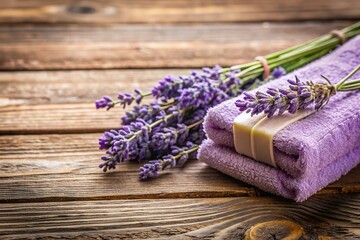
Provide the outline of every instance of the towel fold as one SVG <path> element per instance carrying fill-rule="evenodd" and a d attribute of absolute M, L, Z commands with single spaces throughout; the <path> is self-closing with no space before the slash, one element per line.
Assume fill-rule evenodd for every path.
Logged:
<path fill-rule="evenodd" d="M 360 162 L 360 95 L 358 90 L 351 92 L 338 92 L 323 109 L 282 129 L 274 137 L 274 155 L 279 169 L 276 169 L 235 152 L 233 138 L 233 122 L 239 112 L 234 103 L 238 98 L 231 99 L 209 110 L 204 123 L 205 131 L 209 139 L 202 144 L 198 155 L 199 160 L 208 164 L 212 167 L 241 180 L 247 182 L 267 191 L 300 201 L 304 200 L 311 195 L 348 172 Z M 252 91 L 265 91 L 269 87 L 288 87 L 287 79 L 294 79 L 295 74 L 302 81 L 311 80 L 315 82 L 322 81 L 321 74 L 329 78 L 333 84 L 338 82 L 360 63 L 360 35 L 324 57 L 279 79 L 270 82 Z M 360 74 L 358 73 L 352 78 L 360 78 Z"/>
<path fill-rule="evenodd" d="M 234 149 L 214 143 L 211 139 L 207 139 L 202 144 L 199 150 L 199 159 L 209 165 L 209 166 L 235 178 L 257 187 L 268 192 L 301 202 L 305 200 L 310 196 L 347 173 L 360 162 L 360 146 L 354 149 L 331 164 L 328 165 L 313 175 L 303 179 L 294 178 L 282 171 L 258 162 L 246 157 L 241 157 Z"/>

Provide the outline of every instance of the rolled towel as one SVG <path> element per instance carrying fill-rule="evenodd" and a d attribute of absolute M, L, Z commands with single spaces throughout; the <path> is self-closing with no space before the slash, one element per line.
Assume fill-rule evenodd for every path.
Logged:
<path fill-rule="evenodd" d="M 278 132 L 273 138 L 275 160 L 279 169 L 271 167 L 235 152 L 233 138 L 233 121 L 240 113 L 234 103 L 238 98 L 231 99 L 209 110 L 204 122 L 205 132 L 210 140 L 204 142 L 199 151 L 198 158 L 211 166 L 232 176 L 271 192 L 300 201 L 304 200 L 309 196 L 329 183 L 334 181 L 354 167 L 360 162 L 360 106 L 359 102 L 360 96 L 359 91 L 351 92 L 338 92 L 324 108 L 286 127 Z M 287 79 L 294 79 L 295 75 L 302 81 L 311 80 L 315 82 L 323 81 L 320 75 L 324 75 L 330 79 L 333 84 L 345 76 L 360 63 L 360 36 L 354 38 L 328 55 L 279 79 L 272 81 L 252 91 L 265 91 L 269 87 L 288 87 Z M 358 73 L 352 78 L 360 78 L 360 74 Z M 262 181 L 269 178 L 269 184 Z M 259 183 L 255 184 L 258 178 Z M 326 171 L 327 175 L 323 175 Z"/>

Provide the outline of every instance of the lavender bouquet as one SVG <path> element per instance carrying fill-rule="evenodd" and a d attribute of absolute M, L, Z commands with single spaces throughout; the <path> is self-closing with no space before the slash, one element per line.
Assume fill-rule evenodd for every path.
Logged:
<path fill-rule="evenodd" d="M 96 108 L 104 108 L 108 110 L 118 105 L 124 108 L 134 104 L 136 105 L 122 117 L 122 125 L 119 129 L 106 131 L 99 139 L 100 150 L 106 150 L 106 155 L 101 158 L 103 162 L 98 166 L 105 172 L 116 167 L 119 163 L 130 160 L 142 161 L 152 159 L 140 168 L 140 179 L 144 180 L 157 175 L 159 171 L 171 167 L 183 165 L 189 159 L 195 157 L 199 145 L 205 138 L 202 126 L 203 119 L 208 109 L 230 98 L 240 95 L 244 89 L 250 89 L 255 88 L 265 82 L 277 78 L 326 54 L 335 48 L 339 43 L 360 33 L 360 22 L 341 30 L 336 34 L 329 34 L 303 44 L 265 56 L 266 67 L 262 61 L 257 61 L 225 68 L 218 66 L 211 68 L 203 68 L 200 72 L 193 71 L 187 76 L 168 76 L 163 79 L 147 93 L 135 88 L 134 93 L 119 93 L 116 101 L 107 95 L 96 101 Z M 144 98 L 153 98 L 149 104 L 143 103 Z M 260 76 L 267 70 L 272 72 L 267 76 Z"/>

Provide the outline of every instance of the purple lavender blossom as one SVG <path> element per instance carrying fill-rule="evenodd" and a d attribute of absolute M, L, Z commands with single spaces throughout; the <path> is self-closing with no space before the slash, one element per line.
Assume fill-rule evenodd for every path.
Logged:
<path fill-rule="evenodd" d="M 207 81 L 196 83 L 190 88 L 188 88 L 183 90 L 181 95 L 179 98 L 179 104 L 181 108 L 198 107 L 203 107 L 203 106 L 208 104 L 214 98 L 217 88 L 211 82 L 206 79 Z"/>
<path fill-rule="evenodd" d="M 137 120 L 129 125 L 124 126 L 119 130 L 112 130 L 109 132 L 105 132 L 103 136 L 99 138 L 100 149 L 106 149 L 108 155 L 101 158 L 105 163 L 99 165 L 99 167 L 103 167 L 106 172 L 107 168 L 111 169 L 115 167 L 118 163 L 128 160 L 136 159 L 140 161 L 151 156 L 150 150 L 148 149 L 149 143 L 149 137 L 148 124 L 141 119 L 137 119 Z"/>
<path fill-rule="evenodd" d="M 233 92 L 231 88 L 229 93 L 225 91 L 229 91 L 229 89 L 226 85 L 227 83 L 220 81 L 216 81 L 206 76 L 202 76 L 198 74 L 191 74 L 195 77 L 196 81 L 192 86 L 188 88 L 183 90 L 180 96 L 177 100 L 178 104 L 181 108 L 190 108 L 190 107 L 198 109 L 199 108 L 209 108 L 218 104 L 219 103 L 228 99 L 232 96 Z M 229 79 L 228 83 L 229 81 L 232 84 L 237 84 L 236 77 Z"/>
<path fill-rule="evenodd" d="M 101 99 L 96 101 L 95 104 L 97 109 L 102 108 L 107 108 L 107 110 L 108 110 L 113 107 L 117 104 L 121 105 L 124 109 L 127 106 L 131 105 L 134 101 L 138 104 L 140 104 L 144 96 L 146 96 L 149 94 L 144 94 L 138 89 L 134 89 L 135 95 L 128 93 L 119 93 L 117 97 L 120 100 L 116 102 L 114 102 L 109 96 L 105 96 Z"/>
<path fill-rule="evenodd" d="M 99 168 L 102 168 L 105 173 L 108 170 L 114 169 L 116 168 L 116 164 L 117 164 L 111 157 L 107 156 L 103 156 L 102 158 L 101 156 L 101 159 L 106 162 L 104 162 L 100 164 L 99 163 Z"/>
<path fill-rule="evenodd" d="M 221 75 L 220 71 L 222 70 L 222 67 L 218 65 L 216 65 L 212 68 L 210 68 L 206 67 L 202 68 L 202 70 L 208 77 L 209 78 L 215 80 L 219 80 L 220 78 L 220 73 Z"/>
<path fill-rule="evenodd" d="M 180 166 L 184 165 L 187 160 L 192 158 L 193 160 L 196 156 L 196 151 L 190 151 L 198 147 L 198 144 L 196 144 L 190 141 L 187 141 L 184 145 L 184 147 L 172 146 L 171 149 L 171 155 L 175 157 L 176 158 L 178 158 L 176 166 Z"/>
<path fill-rule="evenodd" d="M 278 78 L 282 77 L 282 76 L 286 75 L 286 71 L 283 67 L 279 66 L 281 67 L 274 68 L 271 74 L 275 79 Z"/>
<path fill-rule="evenodd" d="M 159 81 L 159 84 L 151 89 L 152 95 L 156 98 L 154 99 L 159 99 L 163 102 L 167 102 L 171 99 L 175 99 L 179 97 L 183 88 L 187 88 L 191 86 L 194 83 L 192 78 L 190 77 L 184 77 L 176 78 L 170 75 Z"/>
<path fill-rule="evenodd" d="M 167 103 L 172 101 L 179 102 L 179 106 L 182 108 L 185 108 L 193 104 L 196 106 L 202 103 L 195 101 L 199 98 L 205 101 L 213 97 L 215 91 L 224 90 L 228 90 L 226 86 L 222 88 L 219 85 L 220 78 L 220 70 L 223 69 L 219 66 L 215 66 L 214 68 L 203 68 L 203 72 L 198 72 L 194 71 L 188 76 L 181 76 L 177 78 L 173 76 L 168 76 L 161 80 L 160 80 L 158 85 L 152 88 L 151 92 L 154 97 L 161 100 L 161 102 Z M 240 81 L 234 76 L 226 85 L 236 84 Z M 233 80 L 237 79 L 237 81 Z"/>
<path fill-rule="evenodd" d="M 186 138 L 188 134 L 189 130 L 187 126 L 183 124 L 177 124 L 177 128 L 171 127 L 167 127 L 162 129 L 162 130 L 155 133 L 152 136 L 150 145 L 153 151 L 162 152 L 167 149 L 176 144 L 178 144 L 182 145 Z"/>
<path fill-rule="evenodd" d="M 105 149 L 106 150 L 110 148 L 113 143 L 115 137 L 119 134 L 117 130 L 109 130 L 111 131 L 106 131 L 103 136 L 99 138 L 99 149 L 101 150 Z"/>
<path fill-rule="evenodd" d="M 102 108 L 106 108 L 108 110 L 113 107 L 114 107 L 114 103 L 112 99 L 110 98 L 112 97 L 107 96 L 103 96 L 103 98 L 96 101 L 95 104 L 97 109 Z"/>
<path fill-rule="evenodd" d="M 163 159 L 153 160 L 141 167 L 139 168 L 140 172 L 139 176 L 141 180 L 145 180 L 158 175 L 158 174 L 160 170 L 164 170 L 170 167 L 181 166 L 190 158 L 188 157 L 195 157 L 194 152 L 195 154 L 198 147 L 198 146 L 190 142 L 187 142 L 184 147 L 171 146 L 171 154 L 166 155 L 161 158 Z"/>
<path fill-rule="evenodd" d="M 158 175 L 158 171 L 159 171 L 162 165 L 163 160 L 151 160 L 153 161 L 148 161 L 150 162 L 146 164 L 141 167 L 140 167 L 139 171 L 140 170 L 139 178 L 142 180 L 146 180 L 147 179 Z"/>
<path fill-rule="evenodd" d="M 131 111 L 126 111 L 124 116 L 121 117 L 121 119 L 122 125 L 126 125 L 129 124 L 139 118 L 142 119 L 149 124 L 155 121 L 156 117 L 161 109 L 161 107 L 158 103 L 154 102 L 153 103 L 140 105 L 135 105 Z"/>
<path fill-rule="evenodd" d="M 174 156 L 165 156 L 163 159 L 159 160 L 152 160 L 148 163 L 141 167 L 140 168 L 140 172 L 139 176 L 141 180 L 145 180 L 155 176 L 158 175 L 159 170 L 164 170 L 170 166 L 172 167 L 176 165 L 176 160 L 172 157 Z"/>
<path fill-rule="evenodd" d="M 173 128 L 174 127 L 170 127 L 168 128 L 164 128 L 163 130 L 156 133 L 152 135 L 151 143 L 152 149 L 156 149 L 155 150 L 160 152 L 167 149 L 171 146 L 175 144 L 177 141 L 177 129 Z"/>
<path fill-rule="evenodd" d="M 134 90 L 134 91 L 136 95 L 135 100 L 136 103 L 139 104 L 140 104 L 144 96 L 141 90 L 137 88 Z"/>
<path fill-rule="evenodd" d="M 325 105 L 329 101 L 330 97 L 336 93 L 335 86 L 328 83 L 323 84 L 321 83 L 314 83 L 310 81 L 302 82 L 295 76 L 295 81 L 291 80 L 287 80 L 290 85 L 288 89 L 281 89 L 269 88 L 265 93 L 257 91 L 255 95 L 248 93 L 244 93 L 244 97 L 243 100 L 237 100 L 235 104 L 241 112 L 246 111 L 247 113 L 251 113 L 251 116 L 264 112 L 270 119 L 277 111 L 279 116 L 280 115 L 287 111 L 293 115 L 299 109 L 306 109 L 310 104 L 315 104 L 314 109 L 319 109 Z"/>
<path fill-rule="evenodd" d="M 131 105 L 132 103 L 135 99 L 135 98 L 132 94 L 128 93 L 119 93 L 117 97 L 120 100 L 119 103 L 124 108 L 127 106 Z"/>

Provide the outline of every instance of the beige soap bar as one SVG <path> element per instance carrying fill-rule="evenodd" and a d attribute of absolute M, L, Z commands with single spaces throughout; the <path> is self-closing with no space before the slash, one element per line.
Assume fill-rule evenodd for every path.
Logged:
<path fill-rule="evenodd" d="M 271 118 L 267 118 L 265 114 L 260 114 L 253 117 L 248 114 L 244 113 L 235 118 L 233 127 L 234 137 L 234 145 L 237 152 L 277 168 L 273 152 L 273 136 L 279 131 L 290 124 L 308 116 L 315 111 L 310 109 L 306 109 L 304 110 L 300 110 L 295 114 L 286 113 L 280 116 L 274 116 Z"/>

